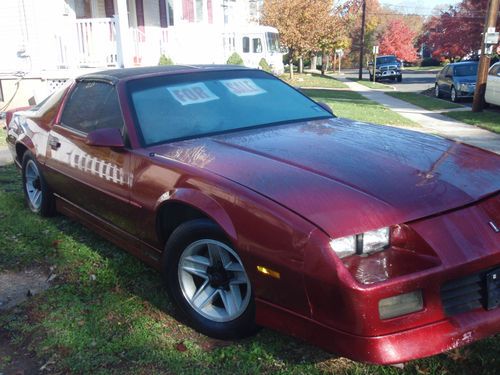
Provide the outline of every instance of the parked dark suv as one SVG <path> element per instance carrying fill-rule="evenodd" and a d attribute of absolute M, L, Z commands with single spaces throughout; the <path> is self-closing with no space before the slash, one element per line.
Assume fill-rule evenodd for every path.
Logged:
<path fill-rule="evenodd" d="M 398 82 L 402 82 L 402 73 L 401 69 L 402 63 L 393 55 L 387 55 L 383 56 L 378 56 L 376 59 L 376 67 L 375 76 L 376 80 L 385 79 L 397 80 Z M 370 76 L 370 80 L 373 81 L 373 62 L 370 62 L 368 68 Z"/>
<path fill-rule="evenodd" d="M 467 62 L 452 63 L 445 66 L 436 76 L 435 89 L 435 96 L 440 98 L 444 96 L 449 96 L 453 102 L 456 102 L 463 98 L 469 98 L 473 97 L 475 89 L 477 77 L 478 61 L 465 61 Z"/>

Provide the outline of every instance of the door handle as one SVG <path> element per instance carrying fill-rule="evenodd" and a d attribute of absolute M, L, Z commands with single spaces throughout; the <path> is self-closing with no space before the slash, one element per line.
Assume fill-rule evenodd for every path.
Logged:
<path fill-rule="evenodd" d="M 52 150 L 56 150 L 60 148 L 61 144 L 58 139 L 58 138 L 51 136 L 49 136 L 49 138 L 48 142 Z"/>

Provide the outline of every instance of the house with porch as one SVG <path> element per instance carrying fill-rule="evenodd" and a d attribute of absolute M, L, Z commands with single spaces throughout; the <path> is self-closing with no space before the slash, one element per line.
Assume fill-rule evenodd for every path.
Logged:
<path fill-rule="evenodd" d="M 256 25 L 262 0 L 43 0 L 1 0 L 0 5 L 0 111 L 39 100 L 70 78 L 86 72 L 108 68 L 157 65 L 161 54 L 170 57 L 176 63 L 224 63 L 235 48 L 235 31 Z"/>

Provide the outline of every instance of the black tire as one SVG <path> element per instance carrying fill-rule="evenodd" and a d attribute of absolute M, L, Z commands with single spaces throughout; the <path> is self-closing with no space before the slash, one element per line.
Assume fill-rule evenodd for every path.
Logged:
<path fill-rule="evenodd" d="M 232 320 L 221 322 L 215 321 L 207 318 L 194 309 L 183 292 L 180 282 L 180 277 L 178 271 L 182 254 L 191 246 L 198 241 L 203 240 L 212 240 L 217 241 L 226 245 L 236 253 L 232 245 L 227 239 L 224 233 L 217 224 L 207 219 L 197 219 L 182 224 L 176 228 L 166 243 L 165 249 L 162 260 L 162 269 L 164 278 L 169 296 L 182 313 L 196 330 L 208 336 L 220 339 L 234 339 L 246 337 L 256 332 L 257 328 L 255 321 L 255 303 L 253 295 L 253 291 L 250 286 L 250 298 L 247 306 L 239 316 Z"/>
<path fill-rule="evenodd" d="M 30 151 L 26 151 L 23 155 L 22 162 L 22 171 L 23 191 L 28 208 L 33 212 L 45 217 L 53 216 L 55 213 L 55 200 L 52 192 L 46 182 L 43 175 L 39 164 L 34 156 Z M 28 190 L 28 185 L 33 187 L 34 186 L 40 191 L 39 204 L 34 204 L 32 199 L 30 197 Z M 34 184 L 27 183 L 27 170 L 32 171 L 36 169 L 39 175 Z"/>
<path fill-rule="evenodd" d="M 456 103 L 460 101 L 460 99 L 457 94 L 457 92 L 454 86 L 451 86 L 450 93 L 450 98 L 452 102 Z"/>
<path fill-rule="evenodd" d="M 436 82 L 434 90 L 434 96 L 437 98 L 442 98 L 442 94 L 439 88 L 439 86 Z"/>
<path fill-rule="evenodd" d="M 402 79 L 402 75 L 398 76 L 397 77 L 397 82 L 402 82 L 403 78 Z"/>

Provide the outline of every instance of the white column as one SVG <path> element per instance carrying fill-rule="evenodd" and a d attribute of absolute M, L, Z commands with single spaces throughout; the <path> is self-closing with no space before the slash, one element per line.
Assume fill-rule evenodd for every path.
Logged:
<path fill-rule="evenodd" d="M 118 64 L 122 67 L 128 67 L 133 66 L 132 55 L 132 47 L 130 41 L 129 21 L 128 17 L 128 13 L 127 0 L 116 0 L 116 8 L 117 16 L 114 16 L 116 24 L 117 40 L 117 44 Z"/>

